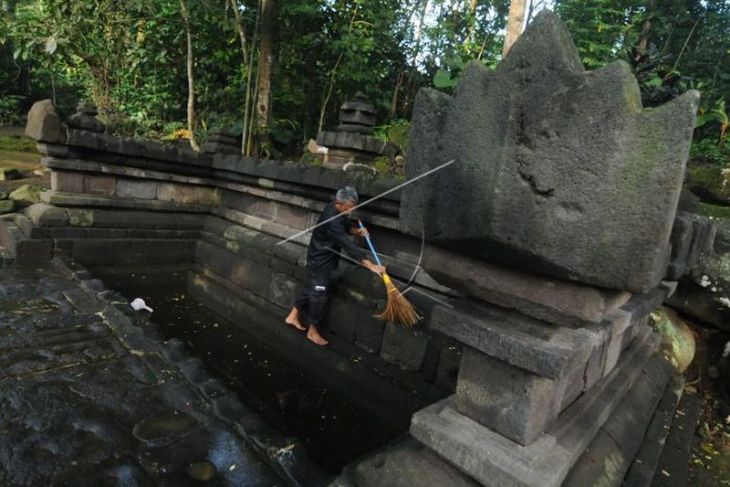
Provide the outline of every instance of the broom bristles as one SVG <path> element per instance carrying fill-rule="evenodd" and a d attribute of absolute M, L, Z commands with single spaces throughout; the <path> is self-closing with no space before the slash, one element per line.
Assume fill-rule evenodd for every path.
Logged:
<path fill-rule="evenodd" d="M 388 321 L 396 321 L 406 326 L 413 326 L 421 319 L 413 305 L 403 296 L 387 275 L 382 275 L 384 280 L 387 292 L 387 303 L 385 309 L 379 314 L 375 315 L 376 318 Z"/>

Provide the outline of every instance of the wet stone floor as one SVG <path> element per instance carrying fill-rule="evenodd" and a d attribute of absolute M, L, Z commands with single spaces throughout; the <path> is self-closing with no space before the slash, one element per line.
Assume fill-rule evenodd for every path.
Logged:
<path fill-rule="evenodd" d="M 99 486 L 110 485 L 143 486 L 151 485 L 174 486 L 218 485 L 223 486 L 261 486 L 284 485 L 271 469 L 233 430 L 231 426 L 215 415 L 210 401 L 196 390 L 164 355 L 140 344 L 149 342 L 120 331 L 115 322 L 112 307 L 64 275 L 62 267 L 50 264 L 40 267 L 0 267 L 0 486 Z"/>

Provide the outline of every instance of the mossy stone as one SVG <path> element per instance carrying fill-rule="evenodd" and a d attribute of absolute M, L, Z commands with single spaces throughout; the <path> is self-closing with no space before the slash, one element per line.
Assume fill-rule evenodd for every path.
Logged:
<path fill-rule="evenodd" d="M 703 165 L 688 167 L 688 173 L 689 185 L 692 190 L 704 199 L 722 203 L 730 205 L 730 168 L 723 169 L 719 166 Z"/>
<path fill-rule="evenodd" d="M 670 309 L 662 306 L 651 314 L 653 328 L 662 336 L 663 340 L 662 352 L 679 373 L 683 373 L 690 365 L 694 357 L 696 349 L 696 345 L 694 335 L 686 323 L 679 317 L 677 313 Z"/>
<path fill-rule="evenodd" d="M 32 185 L 26 184 L 18 188 L 9 195 L 10 200 L 15 200 L 19 205 L 26 206 L 41 202 L 40 195 L 44 188 Z"/>
<path fill-rule="evenodd" d="M 14 210 L 15 206 L 15 202 L 12 200 L 0 200 L 0 215 L 10 213 Z"/>

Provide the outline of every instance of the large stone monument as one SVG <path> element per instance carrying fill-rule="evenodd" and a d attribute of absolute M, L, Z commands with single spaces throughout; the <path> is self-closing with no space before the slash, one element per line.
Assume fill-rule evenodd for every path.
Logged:
<path fill-rule="evenodd" d="M 661 427 L 657 408 L 675 408 L 679 389 L 668 364 L 656 352 L 659 339 L 647 325 L 648 314 L 676 289 L 676 279 L 711 245 L 713 230 L 706 220 L 694 226 L 675 216 L 690 145 L 699 94 L 694 90 L 661 107 L 643 110 L 638 86 L 626 63 L 620 62 L 586 73 L 565 27 L 551 11 L 539 14 L 495 71 L 473 62 L 466 70 L 452 97 L 427 88 L 419 92 L 414 110 L 407 173 L 409 180 L 452 159 L 454 164 L 406 188 L 401 198 L 399 230 L 428 240 L 420 265 L 438 282 L 464 293 L 462 298 L 434 307 L 425 324 L 465 345 L 454 395 L 414 414 L 410 429 L 411 437 L 350 467 L 337 485 L 451 485 L 526 486 L 645 485 L 655 471 L 660 448 L 641 448 Z"/>
<path fill-rule="evenodd" d="M 669 239 L 691 141 L 699 95 L 695 90 L 661 107 L 643 110 L 638 85 L 627 64 L 619 60 L 601 69 L 586 72 L 565 27 L 553 13 L 543 13 L 533 22 L 503 62 L 493 71 L 476 62 L 467 68 L 452 97 L 434 90 L 422 89 L 415 102 L 407 174 L 409 179 L 453 158 L 457 161 L 448 169 L 405 190 L 401 210 L 401 230 L 420 237 L 422 224 L 428 239 L 475 256 L 567 279 L 608 288 L 645 291 L 657 285 L 663 276 L 670 253 Z"/>

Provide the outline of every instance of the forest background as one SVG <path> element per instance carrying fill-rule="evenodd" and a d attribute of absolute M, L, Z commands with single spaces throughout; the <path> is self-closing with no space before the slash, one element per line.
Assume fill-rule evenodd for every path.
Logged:
<path fill-rule="evenodd" d="M 362 91 L 378 110 L 378 137 L 405 147 L 414 97 L 421 86 L 452 91 L 465 64 L 474 59 L 493 69 L 502 59 L 511 4 L 509 0 L 5 0 L 0 2 L 0 125 L 20 125 L 32 102 L 50 97 L 63 116 L 72 114 L 79 99 L 93 100 L 109 130 L 115 134 L 162 139 L 185 138 L 196 148 L 212 129 L 225 128 L 246 134 L 242 149 L 246 155 L 299 160 L 307 141 L 324 128 L 336 127 L 340 105 Z M 512 0 L 512 7 L 520 3 L 527 25 L 543 7 L 553 9 L 567 24 L 587 69 L 596 69 L 620 58 L 630 63 L 639 81 L 645 106 L 661 104 L 692 88 L 701 90 L 702 98 L 692 155 L 694 160 L 730 168 L 729 120 L 726 102 L 730 89 L 730 0 Z"/>

